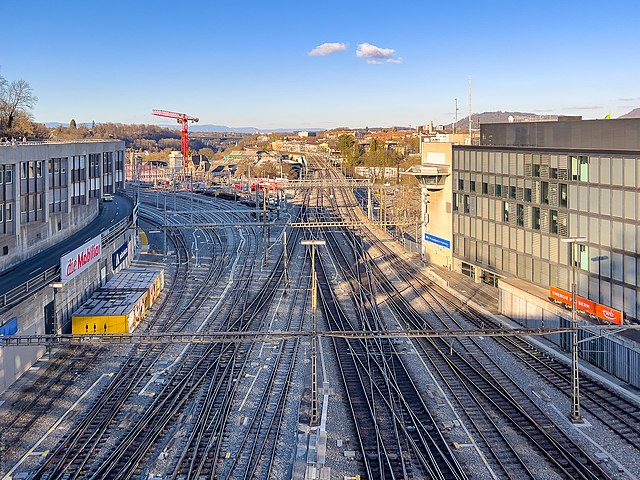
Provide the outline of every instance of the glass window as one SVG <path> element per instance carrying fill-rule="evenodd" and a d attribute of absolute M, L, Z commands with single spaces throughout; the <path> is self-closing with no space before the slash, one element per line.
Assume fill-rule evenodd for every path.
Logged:
<path fill-rule="evenodd" d="M 540 177 L 540 165 L 538 164 L 533 164 L 532 167 L 532 176 L 535 177 Z"/>
<path fill-rule="evenodd" d="M 611 162 L 612 175 L 611 176 L 611 183 L 614 185 L 623 186 L 623 160 L 620 158 L 613 158 Z"/>
<path fill-rule="evenodd" d="M 589 212 L 593 214 L 599 214 L 599 193 L 597 187 L 589 187 Z"/>
<path fill-rule="evenodd" d="M 601 159 L 598 157 L 591 157 L 590 162 L 593 168 L 590 169 L 590 182 L 593 183 L 599 183 L 600 181 L 600 175 Z"/>
<path fill-rule="evenodd" d="M 538 207 L 533 207 L 532 214 L 532 228 L 536 230 L 540 230 L 541 219 L 540 212 L 540 208 Z"/>
<path fill-rule="evenodd" d="M 557 234 L 558 232 L 558 212 L 555 210 L 551 210 L 550 213 L 550 233 Z"/>
<path fill-rule="evenodd" d="M 508 223 L 509 221 L 509 206 L 508 202 L 503 202 L 503 222 Z"/>
<path fill-rule="evenodd" d="M 520 204 L 517 204 L 517 216 L 516 221 L 517 219 L 517 225 L 521 227 L 524 227 L 524 205 Z"/>
<path fill-rule="evenodd" d="M 600 223 L 599 229 L 600 237 L 600 242 L 602 246 L 607 247 L 611 247 L 611 221 L 606 219 L 600 219 L 599 223 Z"/>
<path fill-rule="evenodd" d="M 619 253 L 611 252 L 611 278 L 619 281 L 623 281 L 623 255 Z"/>
<path fill-rule="evenodd" d="M 623 206 L 624 200 L 623 191 L 619 190 L 612 190 L 611 211 L 611 215 L 617 217 L 623 217 Z"/>
<path fill-rule="evenodd" d="M 568 195 L 567 184 L 559 184 L 559 206 L 562 207 L 567 208 L 568 206 Z"/>
<path fill-rule="evenodd" d="M 35 176 L 35 163 L 37 162 L 28 162 L 29 168 L 29 178 L 34 178 Z"/>
<path fill-rule="evenodd" d="M 6 184 L 10 184 L 12 183 L 13 171 L 11 168 L 7 168 L 4 173 L 5 177 L 4 179 Z"/>
<path fill-rule="evenodd" d="M 509 198 L 514 199 L 516 198 L 516 186 L 510 186 L 509 189 Z"/>
<path fill-rule="evenodd" d="M 637 220 L 636 214 L 636 210 L 635 191 L 624 191 L 624 206 L 625 218 L 631 220 Z"/>
<path fill-rule="evenodd" d="M 624 158 L 624 185 L 628 187 L 636 187 L 636 180 L 635 182 L 636 174 L 635 168 L 636 166 L 636 162 L 634 158 Z"/>
<path fill-rule="evenodd" d="M 532 189 L 529 187 L 525 187 L 524 192 L 524 200 L 528 202 L 531 202 L 532 200 Z"/>
<path fill-rule="evenodd" d="M 611 234 L 612 248 L 623 249 L 624 239 L 624 233 L 623 226 L 622 222 L 616 221 L 612 221 L 612 230 Z"/>
<path fill-rule="evenodd" d="M 611 215 L 611 190 L 604 188 L 600 188 L 600 210 L 602 215 Z"/>
<path fill-rule="evenodd" d="M 487 195 L 488 193 L 488 184 L 487 182 L 483 182 L 482 185 L 482 194 Z"/>
<path fill-rule="evenodd" d="M 558 177 L 558 168 L 554 167 L 550 167 L 549 172 L 549 177 L 552 179 L 557 179 Z"/>
<path fill-rule="evenodd" d="M 475 192 L 476 190 L 476 182 L 472 180 L 471 182 L 470 180 L 470 190 L 471 192 Z"/>
<path fill-rule="evenodd" d="M 11 204 L 7 203 L 6 205 L 5 203 L 5 217 L 7 222 L 12 221 L 12 209 Z"/>
<path fill-rule="evenodd" d="M 458 182 L 458 190 L 464 190 L 464 179 L 459 179 Z"/>
<path fill-rule="evenodd" d="M 498 183 L 496 183 L 495 186 L 495 196 L 500 197 L 502 196 L 502 185 Z"/>
<path fill-rule="evenodd" d="M 585 156 L 570 156 L 571 162 L 572 179 L 582 181 L 588 181 L 589 177 L 589 157 Z"/>
<path fill-rule="evenodd" d="M 611 180 L 611 171 L 610 173 L 611 165 L 611 158 L 600 158 L 600 184 L 610 184 Z"/>
<path fill-rule="evenodd" d="M 42 163 L 43 162 L 39 161 L 37 162 L 36 163 L 36 173 L 38 178 L 42 177 Z"/>
<path fill-rule="evenodd" d="M 21 179 L 25 179 L 27 178 L 28 166 L 28 162 L 22 162 L 21 165 Z"/>
<path fill-rule="evenodd" d="M 545 204 L 549 204 L 549 183 L 547 182 L 541 182 L 541 200 L 540 198 L 541 203 Z"/>
<path fill-rule="evenodd" d="M 634 224 L 628 223 L 624 223 L 624 250 L 631 252 L 635 252 L 636 246 L 636 228 Z"/>

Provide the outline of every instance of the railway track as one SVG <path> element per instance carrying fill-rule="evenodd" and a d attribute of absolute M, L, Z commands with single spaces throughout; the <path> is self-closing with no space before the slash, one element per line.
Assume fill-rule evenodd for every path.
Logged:
<path fill-rule="evenodd" d="M 369 340 L 355 340 L 333 339 L 334 348 L 352 414 L 357 431 L 367 478 L 435 478 L 450 479 L 467 478 L 454 456 L 449 446 L 438 430 L 435 422 L 393 343 L 385 339 Z M 333 231 L 324 232 L 328 248 L 349 285 L 352 304 L 344 310 L 330 285 L 329 276 L 322 260 L 319 264 L 318 276 L 323 312 L 329 328 L 337 330 L 375 330 L 381 327 L 382 321 L 373 296 L 371 273 L 358 248 L 347 248 Z M 317 213 L 322 214 L 322 208 L 317 208 Z"/>
<path fill-rule="evenodd" d="M 587 455 L 564 435 L 559 432 L 549 433 L 552 423 L 511 380 L 506 374 L 497 367 L 471 339 L 453 342 L 460 348 L 456 349 L 439 339 L 420 340 L 416 342 L 423 354 L 453 388 L 452 392 L 465 410 L 470 405 L 474 410 L 468 415 L 485 440 L 485 447 L 490 450 L 503 478 L 536 478 L 531 461 L 527 462 L 517 453 L 501 430 L 506 422 L 532 445 L 536 447 L 539 455 L 545 456 L 558 472 L 568 478 L 607 478 L 607 474 Z M 431 312 L 440 322 L 434 325 L 426 321 L 398 291 L 388 278 L 371 258 L 366 258 L 367 262 L 375 272 L 374 277 L 378 291 L 385 293 L 388 299 L 387 303 L 406 328 L 424 329 L 439 328 L 452 328 L 452 317 L 447 309 L 439 308 Z M 381 250 L 385 262 L 401 262 L 394 259 L 393 253 L 376 238 L 367 237 L 367 243 L 358 250 L 371 252 L 371 247 Z M 332 211 L 339 212 L 339 206 L 335 201 Z M 405 284 L 412 285 L 411 279 L 403 277 Z M 340 193 L 333 191 L 331 198 L 335 199 Z M 500 418 L 500 423 L 494 420 L 497 414 Z M 461 389 L 466 389 L 466 395 L 462 395 Z M 358 239 L 352 238 L 352 243 L 357 243 Z M 489 423 L 484 419 L 493 419 Z M 492 432 L 488 439 L 487 432 Z"/>
<path fill-rule="evenodd" d="M 134 398 L 139 397 L 138 390 L 140 382 L 149 375 L 156 362 L 168 347 L 151 347 L 137 353 L 120 371 L 112 380 L 109 387 L 99 398 L 84 418 L 47 459 L 44 465 L 31 478 L 56 478 L 64 472 L 65 478 L 83 478 L 101 472 L 100 467 L 96 468 L 97 460 L 103 457 L 105 446 L 111 451 L 108 455 L 118 455 L 117 450 L 107 446 L 110 439 L 118 436 L 116 432 L 128 416 L 124 408 Z M 173 301 L 165 302 L 162 313 L 169 316 L 166 322 L 158 323 L 161 329 L 171 331 L 180 331 L 186 329 L 195 317 L 196 309 L 190 307 L 203 305 L 209 294 L 209 288 L 216 286 L 210 282 L 219 270 L 219 264 L 210 261 L 207 272 L 196 290 L 180 287 L 175 289 Z M 178 267 L 174 278 L 177 285 L 187 284 L 180 275 L 189 275 L 191 269 L 187 243 L 178 236 L 174 237 Z M 184 381 L 176 382 L 175 388 L 181 391 L 188 391 L 201 383 L 191 384 L 192 378 L 198 378 L 198 362 L 196 362 L 189 370 L 195 372 L 184 377 Z M 154 408 L 163 408 L 167 411 L 171 411 L 172 403 L 163 399 L 156 402 L 155 398 L 145 407 L 147 412 Z M 134 436 L 131 432 L 137 429 L 138 433 L 143 432 L 147 419 L 144 413 L 135 420 L 127 435 Z M 195 346 L 183 355 L 185 364 L 198 356 L 200 346 Z M 176 375 L 182 375 L 183 370 L 178 366 Z"/>

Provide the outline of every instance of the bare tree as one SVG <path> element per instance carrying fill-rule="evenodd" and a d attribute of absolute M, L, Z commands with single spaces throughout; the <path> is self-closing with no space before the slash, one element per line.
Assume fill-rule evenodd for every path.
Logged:
<path fill-rule="evenodd" d="M 16 80 L 7 84 L 5 80 L 4 86 L 0 83 L 0 114 L 7 129 L 11 129 L 18 113 L 26 112 L 26 109 L 32 109 L 37 100 L 29 83 L 24 80 Z"/>

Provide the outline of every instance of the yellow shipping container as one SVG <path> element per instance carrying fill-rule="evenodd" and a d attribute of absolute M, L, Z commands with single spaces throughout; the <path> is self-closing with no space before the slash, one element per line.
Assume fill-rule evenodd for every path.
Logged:
<path fill-rule="evenodd" d="M 72 334 L 102 334 L 129 333 L 129 315 L 113 315 L 109 316 L 101 315 L 92 315 L 88 316 L 72 316 Z"/>

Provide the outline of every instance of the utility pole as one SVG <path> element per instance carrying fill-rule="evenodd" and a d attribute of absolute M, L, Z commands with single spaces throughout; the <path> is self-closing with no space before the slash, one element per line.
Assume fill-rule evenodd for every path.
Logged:
<path fill-rule="evenodd" d="M 317 284 L 315 270 L 315 246 L 325 245 L 325 240 L 302 240 L 301 245 L 311 245 L 312 249 L 311 280 L 312 320 L 311 352 L 312 354 L 311 362 L 312 372 L 312 391 L 310 425 L 315 427 L 318 423 L 318 402 L 317 379 L 317 320 L 316 316 L 317 302 Z"/>
<path fill-rule="evenodd" d="M 583 423 L 584 421 L 580 413 L 579 386 L 579 362 L 578 339 L 578 323 L 576 305 L 577 288 L 576 287 L 576 269 L 574 253 L 576 244 L 588 242 L 585 237 L 574 237 L 570 238 L 562 238 L 561 242 L 570 244 L 570 260 L 572 271 L 572 280 L 571 293 L 572 297 L 571 320 L 572 341 L 571 342 L 571 374 L 572 396 L 572 403 L 570 417 L 571 423 Z"/>
<path fill-rule="evenodd" d="M 264 186 L 263 189 L 263 267 L 267 265 L 267 224 L 266 217 L 267 219 L 266 212 L 266 196 Z M 257 193 L 257 187 L 256 190 Z"/>
<path fill-rule="evenodd" d="M 288 262 L 287 241 L 287 235 L 286 226 L 283 230 L 283 243 L 284 265 L 285 288 L 287 287 L 289 283 L 288 272 Z"/>
<path fill-rule="evenodd" d="M 472 145 L 472 80 L 470 75 L 469 78 L 468 83 L 468 87 L 469 93 L 468 91 L 469 99 L 469 115 L 468 119 L 469 123 L 469 145 Z"/>
<path fill-rule="evenodd" d="M 168 253 L 167 248 L 167 193 L 165 190 L 164 195 L 164 221 L 163 221 L 165 228 L 163 229 L 164 243 L 164 251 L 165 259 Z"/>
<path fill-rule="evenodd" d="M 455 136 L 456 132 L 458 117 L 458 107 L 457 98 L 455 98 L 455 119 L 453 127 L 453 133 Z"/>

